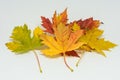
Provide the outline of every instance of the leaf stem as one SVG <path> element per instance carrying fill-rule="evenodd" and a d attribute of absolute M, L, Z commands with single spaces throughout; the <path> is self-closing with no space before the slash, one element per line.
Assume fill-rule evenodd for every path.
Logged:
<path fill-rule="evenodd" d="M 82 58 L 79 58 L 76 63 L 76 67 L 78 67 L 79 63 L 81 59 Z"/>
<path fill-rule="evenodd" d="M 77 68 L 81 59 L 84 54 L 83 55 L 84 52 L 85 51 L 79 53 L 81 53 L 81 54 L 79 58 L 76 63 L 76 66 Z"/>
<path fill-rule="evenodd" d="M 65 53 L 63 53 L 65 65 L 66 65 L 68 69 L 70 69 L 71 72 L 75 71 L 68 65 L 66 60 Z"/>
<path fill-rule="evenodd" d="M 41 74 L 42 72 L 42 68 L 41 68 L 39 59 L 37 54 L 34 49 L 33 52 L 37 61 L 40 72 Z"/>

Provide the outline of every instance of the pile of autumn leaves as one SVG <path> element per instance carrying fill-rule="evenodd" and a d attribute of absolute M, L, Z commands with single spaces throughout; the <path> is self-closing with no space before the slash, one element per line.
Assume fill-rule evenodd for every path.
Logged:
<path fill-rule="evenodd" d="M 33 51 L 37 59 L 39 68 L 40 68 L 40 71 L 42 71 L 41 69 L 39 60 L 35 50 L 40 50 L 42 53 L 43 54 L 48 57 L 62 56 L 64 57 L 64 61 L 67 67 L 72 71 L 74 70 L 67 64 L 66 60 L 66 56 L 69 56 L 80 57 L 79 55 L 83 54 L 83 52 L 88 51 L 93 51 L 97 52 L 102 55 L 105 56 L 104 52 L 102 51 L 107 50 L 109 50 L 109 48 L 112 48 L 116 46 L 117 45 L 109 41 L 105 41 L 101 36 L 103 34 L 103 30 L 98 29 L 101 23 L 99 20 L 93 20 L 93 18 L 89 18 L 84 20 L 76 20 L 72 22 L 69 23 L 68 21 L 67 14 L 67 9 L 65 9 L 62 13 L 57 15 L 56 12 L 54 14 L 51 21 L 48 18 L 42 17 L 41 16 L 43 29 L 39 28 L 41 27 L 36 27 L 33 31 L 33 35 L 31 35 L 31 31 L 26 24 L 22 26 L 16 26 L 13 30 L 12 35 L 9 37 L 13 40 L 10 42 L 6 43 L 6 46 L 12 51 L 18 54 L 22 54 L 27 52 L 29 51 Z"/>

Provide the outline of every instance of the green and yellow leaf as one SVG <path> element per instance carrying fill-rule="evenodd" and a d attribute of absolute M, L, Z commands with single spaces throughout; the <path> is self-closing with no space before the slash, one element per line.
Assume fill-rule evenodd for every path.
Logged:
<path fill-rule="evenodd" d="M 91 30 L 90 30 L 86 32 L 86 34 L 81 37 L 80 40 L 81 42 L 85 42 L 86 43 L 82 46 L 81 47 L 82 49 L 90 51 L 94 51 L 98 52 L 102 55 L 105 56 L 104 52 L 102 51 L 105 50 L 109 50 L 109 49 L 114 47 L 117 45 L 109 41 L 106 41 L 102 38 L 100 38 L 103 33 L 103 31 L 96 28 Z"/>
<path fill-rule="evenodd" d="M 40 39 L 39 36 L 39 35 L 43 33 L 41 29 L 39 27 L 35 28 L 34 33 L 32 38 L 31 35 L 31 30 L 29 30 L 27 25 L 26 24 L 22 26 L 19 26 L 15 27 L 12 33 L 12 36 L 9 37 L 13 40 L 10 42 L 6 43 L 6 45 L 8 48 L 9 49 L 14 52 L 19 54 L 20 53 L 24 53 L 29 51 L 32 50 L 39 48 L 42 44 Z"/>

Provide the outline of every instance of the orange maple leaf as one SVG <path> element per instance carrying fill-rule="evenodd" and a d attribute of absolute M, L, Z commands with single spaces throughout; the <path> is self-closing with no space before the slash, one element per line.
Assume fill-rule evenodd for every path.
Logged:
<path fill-rule="evenodd" d="M 67 24 L 67 19 L 68 21 L 67 16 L 67 9 L 66 9 L 59 15 L 58 16 L 55 10 L 55 12 L 52 19 L 53 25 L 55 27 L 59 24 L 61 23 L 66 24 Z"/>
<path fill-rule="evenodd" d="M 59 15 L 57 15 L 56 10 L 52 18 L 52 22 L 47 18 L 46 18 L 42 16 L 41 17 L 42 21 L 42 25 L 46 30 L 44 31 L 52 34 L 54 34 L 54 29 L 53 31 L 54 27 L 55 27 L 59 24 L 61 23 L 66 24 L 67 24 L 67 19 L 68 21 L 67 16 L 67 9 L 66 9 Z"/>

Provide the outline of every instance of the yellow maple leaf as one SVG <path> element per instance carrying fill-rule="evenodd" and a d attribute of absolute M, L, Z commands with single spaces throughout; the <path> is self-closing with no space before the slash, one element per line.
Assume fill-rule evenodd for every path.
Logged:
<path fill-rule="evenodd" d="M 85 42 L 85 45 L 81 46 L 82 49 L 90 51 L 93 50 L 91 51 L 95 51 L 99 53 L 104 56 L 106 56 L 103 51 L 104 50 L 109 50 L 109 49 L 114 47 L 117 45 L 109 41 L 105 41 L 104 38 L 100 38 L 100 37 L 103 33 L 103 31 L 98 29 L 99 28 L 95 28 L 95 29 L 90 30 L 86 32 L 86 34 L 81 37 L 80 40 L 81 41 Z"/>
<path fill-rule="evenodd" d="M 43 31 L 40 27 L 36 27 L 34 31 L 33 32 L 34 36 L 38 38 L 42 33 L 43 35 Z"/>
<path fill-rule="evenodd" d="M 80 30 L 80 26 L 76 23 L 74 23 L 73 27 L 72 25 L 72 30 L 75 31 Z"/>
<path fill-rule="evenodd" d="M 76 32 L 72 32 L 70 28 L 71 27 L 66 26 L 62 23 L 60 23 L 54 31 L 55 31 L 55 36 L 51 36 L 46 34 L 42 34 L 41 37 L 42 41 L 43 40 L 42 44 L 43 43 L 48 46 L 48 48 L 43 50 L 42 49 L 43 54 L 47 55 L 48 56 L 53 56 L 57 55 L 61 53 L 63 53 L 65 63 L 68 68 L 72 71 L 74 71 L 67 65 L 65 57 L 65 52 L 70 51 L 77 49 L 85 43 L 78 41 L 80 37 L 81 36 L 83 35 L 83 31 L 81 30 L 77 30 Z"/>

